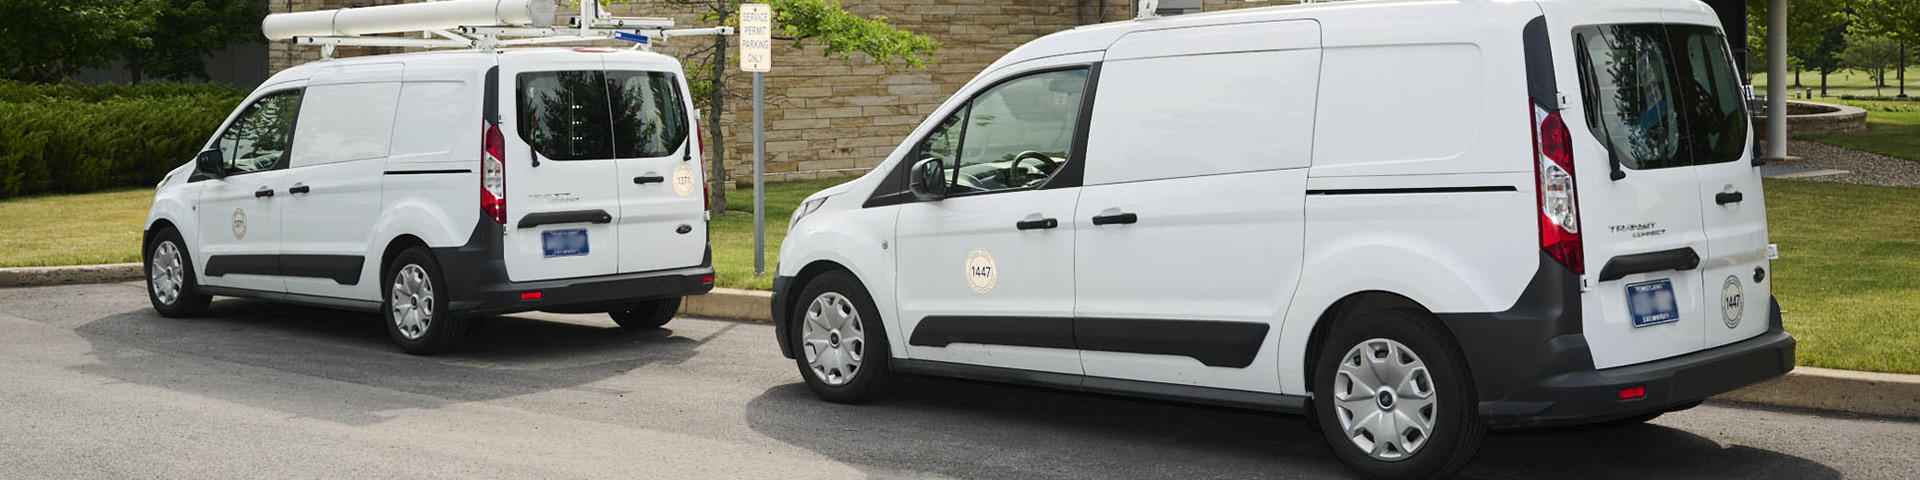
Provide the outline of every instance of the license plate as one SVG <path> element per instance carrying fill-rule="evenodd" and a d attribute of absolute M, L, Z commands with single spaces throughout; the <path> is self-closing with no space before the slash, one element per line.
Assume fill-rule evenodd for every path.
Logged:
<path fill-rule="evenodd" d="M 555 257 L 588 255 L 589 249 L 587 230 L 583 229 L 546 230 L 542 235 L 544 257 L 550 258 Z"/>
<path fill-rule="evenodd" d="M 1677 305 L 1671 281 L 1667 279 L 1657 280 L 1630 284 L 1625 287 L 1629 307 L 1635 328 L 1679 321 Z"/>

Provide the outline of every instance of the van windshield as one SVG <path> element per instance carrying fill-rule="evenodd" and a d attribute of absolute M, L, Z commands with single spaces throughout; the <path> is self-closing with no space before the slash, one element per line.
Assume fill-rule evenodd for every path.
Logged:
<path fill-rule="evenodd" d="M 1743 157 L 1748 124 L 1741 88 L 1721 34 L 1711 27 L 1686 25 L 1629 24 L 1584 27 L 1574 30 L 1588 125 L 1627 169 L 1649 169 L 1728 162 Z"/>

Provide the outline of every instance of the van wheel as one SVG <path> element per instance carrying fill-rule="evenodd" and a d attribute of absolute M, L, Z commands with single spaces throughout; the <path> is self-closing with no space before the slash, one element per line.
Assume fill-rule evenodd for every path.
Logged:
<path fill-rule="evenodd" d="M 171 228 L 165 228 L 158 233 L 146 249 L 145 270 L 150 301 L 156 312 L 166 317 L 187 317 L 204 313 L 210 302 L 211 296 L 198 293 L 191 260 L 179 233 Z"/>
<path fill-rule="evenodd" d="M 1464 358 L 1445 333 L 1413 312 L 1394 310 L 1367 312 L 1336 325 L 1314 368 L 1314 411 L 1327 441 L 1342 461 L 1359 474 L 1372 478 L 1428 478 L 1445 476 L 1463 468 L 1478 450 L 1486 427 L 1479 421 L 1474 388 L 1467 374 Z"/>
<path fill-rule="evenodd" d="M 677 313 L 681 303 L 681 297 L 648 301 L 637 304 L 624 311 L 613 311 L 607 312 L 612 320 L 622 328 L 635 330 L 659 328 L 673 319 Z"/>
<path fill-rule="evenodd" d="M 897 380 L 889 367 L 890 351 L 883 323 L 869 294 L 851 273 L 833 270 L 809 281 L 799 297 L 802 302 L 789 330 L 797 364 L 809 388 L 822 399 L 836 403 L 862 403 L 885 397 Z"/>
<path fill-rule="evenodd" d="M 409 354 L 428 355 L 440 353 L 450 350 L 459 344 L 468 331 L 468 319 L 447 310 L 448 292 L 439 289 L 446 284 L 437 263 L 425 248 L 415 247 L 402 252 L 384 270 L 387 282 L 384 290 L 382 312 L 389 335 Z"/>

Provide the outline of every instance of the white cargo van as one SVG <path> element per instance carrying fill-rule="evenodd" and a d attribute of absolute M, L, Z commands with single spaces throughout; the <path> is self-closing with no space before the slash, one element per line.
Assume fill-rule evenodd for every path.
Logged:
<path fill-rule="evenodd" d="M 195 159 L 161 180 L 146 223 L 144 246 L 152 305 L 163 315 L 200 314 L 214 294 L 381 312 L 394 339 L 409 353 L 433 353 L 453 347 L 463 337 L 467 316 L 522 311 L 607 312 L 623 327 L 652 328 L 671 320 L 682 296 L 705 293 L 712 285 L 701 162 L 686 84 L 678 61 L 650 52 L 582 47 L 382 55 L 311 63 L 281 71 L 251 93 Z"/>
<path fill-rule="evenodd" d="M 807 198 L 782 245 L 773 308 L 780 344 L 815 393 L 832 402 L 877 399 L 901 373 L 956 376 L 1304 414 L 1316 419 L 1339 458 L 1369 477 L 1423 477 L 1450 473 L 1472 458 L 1485 428 L 1646 419 L 1791 370 L 1795 341 L 1784 332 L 1769 290 L 1770 251 L 1742 84 L 1713 11 L 1697 1 L 1353 1 L 1242 10 L 1098 25 L 1050 35 L 1015 49 L 962 87 L 872 173 Z"/>

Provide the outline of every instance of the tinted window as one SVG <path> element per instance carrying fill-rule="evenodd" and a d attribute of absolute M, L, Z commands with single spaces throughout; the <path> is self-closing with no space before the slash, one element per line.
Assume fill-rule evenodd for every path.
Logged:
<path fill-rule="evenodd" d="M 302 141 L 295 146 L 290 168 L 387 157 L 390 151 L 395 115 L 401 88 L 400 82 L 379 82 L 310 86 L 303 94 L 305 100 L 315 100 L 300 110 L 296 135 Z"/>
<path fill-rule="evenodd" d="M 301 103 L 302 92 L 297 90 L 268 94 L 247 107 L 246 111 L 230 125 L 222 135 L 217 147 L 221 150 L 226 166 L 225 170 L 230 175 L 273 169 L 284 160 L 290 147 L 292 134 Z"/>
<path fill-rule="evenodd" d="M 668 156 L 679 150 L 686 139 L 688 132 L 687 117 L 676 79 L 671 74 L 660 72 L 616 72 L 607 72 L 607 86 L 612 109 L 615 155 L 619 158 L 639 158 Z"/>
<path fill-rule="evenodd" d="M 521 73 L 518 77 L 518 128 L 521 138 L 532 146 L 543 157 L 556 160 L 612 159 L 612 132 L 603 73 L 596 71 L 561 71 L 551 72 Z"/>
<path fill-rule="evenodd" d="M 1720 33 L 1707 27 L 1636 24 L 1578 28 L 1576 38 L 1588 124 L 1606 142 L 1625 168 L 1648 169 L 1730 161 L 1741 157 L 1746 140 L 1744 101 Z"/>
<path fill-rule="evenodd" d="M 1088 73 L 1084 70 L 1066 70 L 1036 74 L 1001 83 L 976 96 L 957 116 L 964 116 L 964 123 L 952 117 L 943 122 L 942 127 L 924 141 L 922 152 L 952 156 L 949 192 L 960 194 L 1039 186 L 1068 161 Z M 954 124 L 959 124 L 958 141 L 954 141 Z"/>

